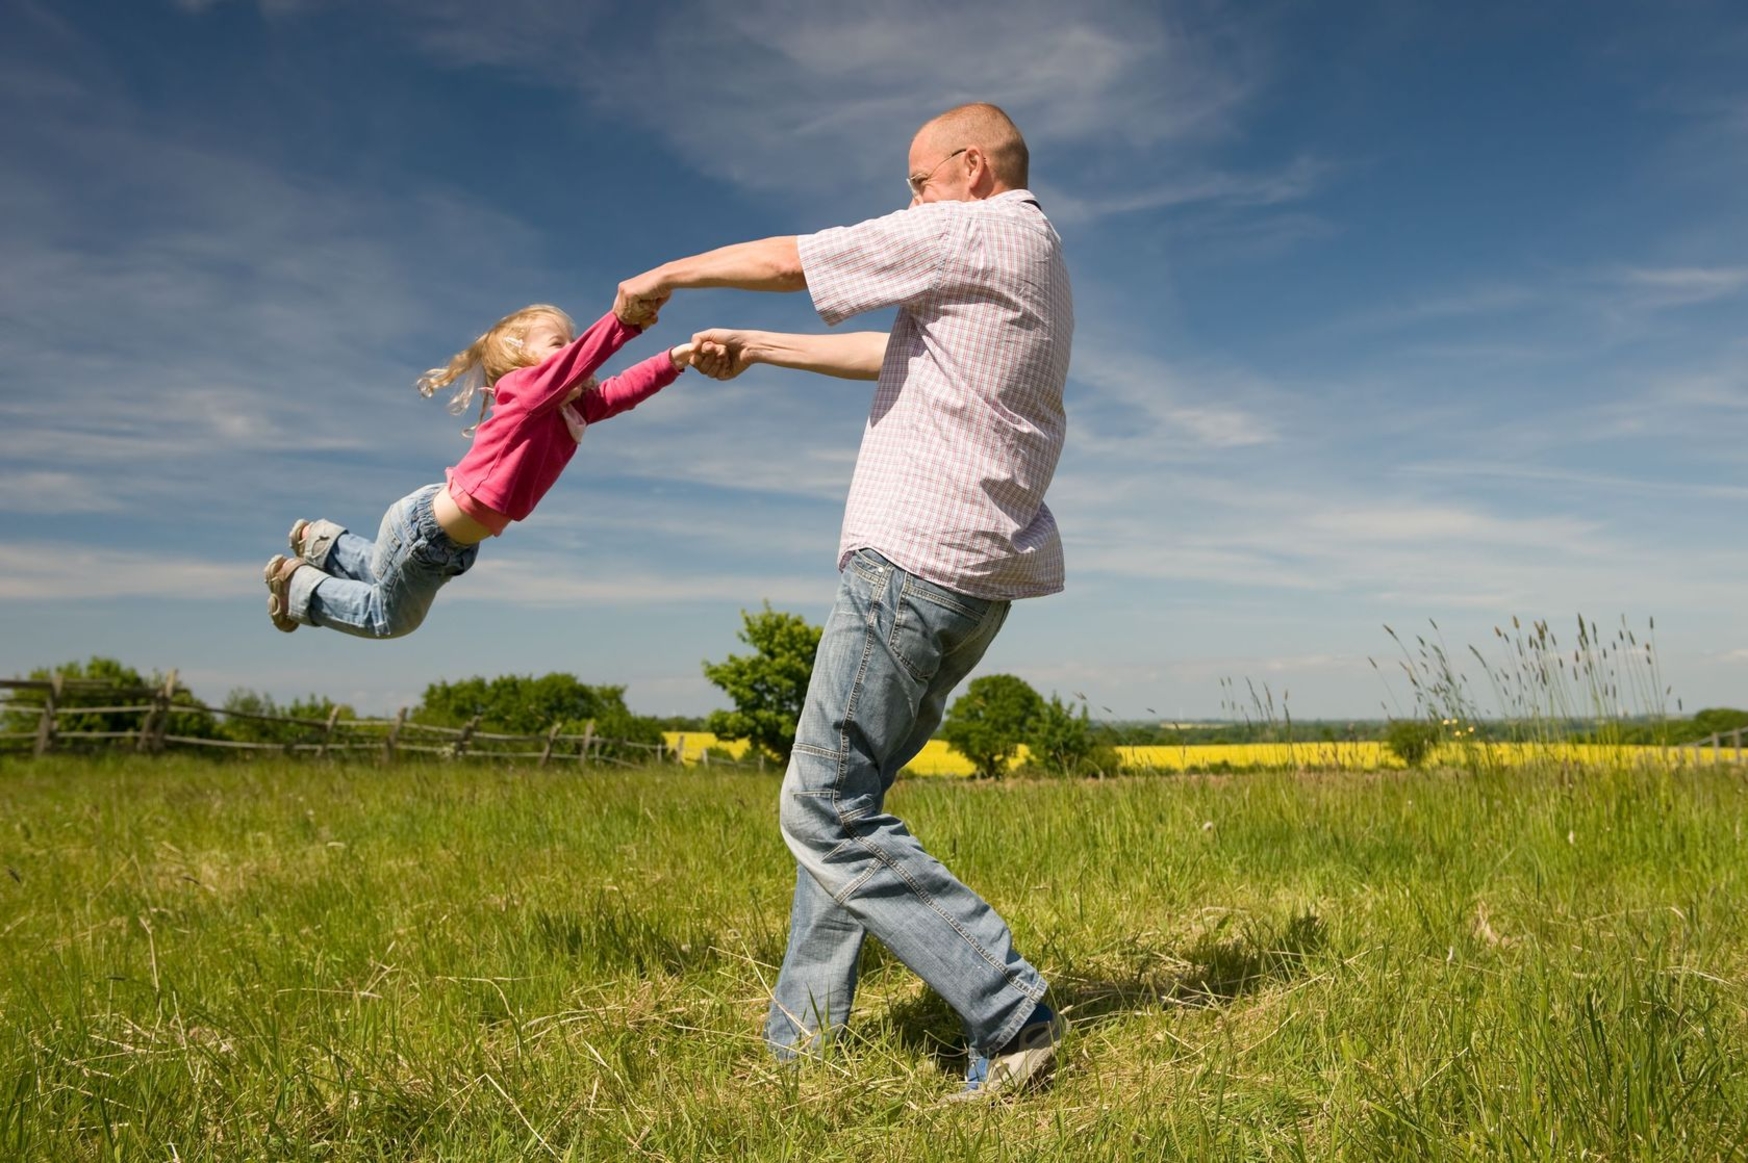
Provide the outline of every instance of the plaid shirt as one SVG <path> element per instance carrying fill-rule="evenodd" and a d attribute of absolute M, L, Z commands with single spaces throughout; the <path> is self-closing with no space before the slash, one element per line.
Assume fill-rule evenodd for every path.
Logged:
<path fill-rule="evenodd" d="M 926 203 L 850 227 L 830 229 L 798 239 L 802 266 L 815 308 L 828 325 L 871 309 L 898 306 L 851 486 L 839 547 L 839 569 L 857 549 L 870 548 L 917 576 L 973 597 L 1004 600 L 1057 593 L 1064 585 L 1062 548 L 1055 520 L 1043 500 L 1064 444 L 1063 396 L 1073 329 L 1072 295 L 1059 237 L 1029 192 L 1017 189 L 982 201 Z"/>

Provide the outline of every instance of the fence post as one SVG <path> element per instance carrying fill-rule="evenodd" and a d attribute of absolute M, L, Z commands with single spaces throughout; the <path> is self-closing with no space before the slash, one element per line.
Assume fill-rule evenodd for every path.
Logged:
<path fill-rule="evenodd" d="M 586 722 L 582 742 L 579 749 L 578 759 L 580 764 L 588 763 L 590 750 L 592 745 L 595 725 L 595 721 L 591 719 Z"/>
<path fill-rule="evenodd" d="M 682 734 L 678 739 L 672 750 L 673 759 L 677 766 L 683 766 L 685 758 L 685 738 Z"/>
<path fill-rule="evenodd" d="M 547 765 L 553 750 L 556 736 L 559 732 L 562 725 L 562 720 L 555 720 L 546 734 L 544 747 L 537 765 L 543 767 Z"/>
<path fill-rule="evenodd" d="M 336 705 L 331 708 L 321 742 L 317 749 L 317 759 L 325 758 L 337 723 L 340 707 Z"/>
<path fill-rule="evenodd" d="M 176 682 L 177 671 L 173 669 L 169 674 L 162 689 L 151 696 L 152 700 L 144 715 L 136 736 L 136 752 L 156 752 L 162 749 L 162 740 L 167 726 L 168 710 Z"/>
<path fill-rule="evenodd" d="M 63 676 L 58 670 L 51 674 L 50 686 L 46 694 L 36 738 L 34 752 L 39 757 L 53 749 L 58 698 L 62 690 Z"/>
<path fill-rule="evenodd" d="M 164 747 L 164 740 L 167 733 L 171 707 L 178 680 L 178 670 L 173 668 L 168 672 L 163 689 L 156 697 L 156 716 L 151 744 L 151 749 L 154 753 L 161 752 Z"/>
<path fill-rule="evenodd" d="M 382 761 L 386 763 L 393 761 L 395 746 L 400 732 L 408 714 L 408 708 L 403 707 L 398 710 L 395 720 L 383 743 Z"/>
<path fill-rule="evenodd" d="M 476 714 L 467 723 L 453 746 L 452 757 L 457 758 L 462 756 L 480 720 L 480 715 Z"/>
<path fill-rule="evenodd" d="M 1739 727 L 1733 731 L 1734 755 L 1735 760 L 1739 765 L 1743 758 L 1742 753 L 1744 729 Z"/>

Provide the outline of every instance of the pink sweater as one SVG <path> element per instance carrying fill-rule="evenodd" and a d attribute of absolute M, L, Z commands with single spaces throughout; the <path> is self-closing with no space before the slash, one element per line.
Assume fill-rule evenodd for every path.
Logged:
<path fill-rule="evenodd" d="M 512 520 L 524 520 L 555 482 L 576 451 L 584 426 L 626 411 L 674 381 L 679 375 L 666 351 L 637 364 L 567 402 L 567 395 L 641 329 L 623 324 L 610 312 L 541 364 L 508 373 L 498 380 L 490 416 L 477 427 L 470 450 L 447 474 L 449 492 L 459 508 L 498 536 Z"/>

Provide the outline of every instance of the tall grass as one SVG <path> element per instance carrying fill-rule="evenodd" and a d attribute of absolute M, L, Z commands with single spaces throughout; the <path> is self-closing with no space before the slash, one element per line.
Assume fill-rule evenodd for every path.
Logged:
<path fill-rule="evenodd" d="M 172 759 L 9 764 L 0 792 L 0 1158 L 33 1160 L 738 1159 L 757 1160 L 1748 1159 L 1748 780 L 1739 769 L 1562 771 L 1119 779 L 1088 783 L 901 780 L 892 801 L 934 851 L 1001 909 L 1077 1026 L 1055 1088 L 1009 1105 L 941 1106 L 963 1064 L 953 1014 L 871 943 L 853 1039 L 828 1061 L 789 1071 L 770 1064 L 756 1035 L 783 942 L 792 869 L 774 828 L 776 777 L 712 770 L 573 771 L 445 766 L 216 765 Z"/>

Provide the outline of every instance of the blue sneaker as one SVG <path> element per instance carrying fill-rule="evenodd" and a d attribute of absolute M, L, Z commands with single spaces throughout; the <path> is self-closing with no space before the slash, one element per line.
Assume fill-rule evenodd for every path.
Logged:
<path fill-rule="evenodd" d="M 965 1089 L 950 1096 L 949 1101 L 968 1101 L 1016 1094 L 1046 1080 L 1053 1070 L 1057 1050 L 1067 1035 L 1068 1020 L 1040 1001 L 1026 1024 L 1004 1048 L 992 1057 L 973 1053 L 967 1072 Z"/>

